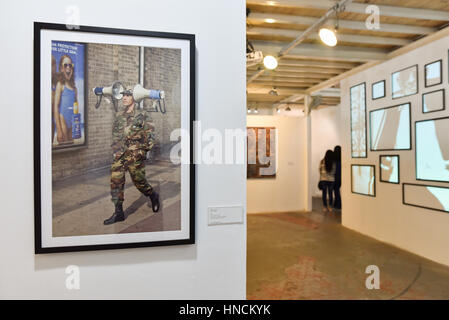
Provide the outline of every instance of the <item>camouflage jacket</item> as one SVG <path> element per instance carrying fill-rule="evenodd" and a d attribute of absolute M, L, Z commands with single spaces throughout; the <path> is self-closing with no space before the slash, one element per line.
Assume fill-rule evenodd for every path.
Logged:
<path fill-rule="evenodd" d="M 147 111 L 143 110 L 136 110 L 137 106 L 136 104 L 134 111 L 130 113 L 126 113 L 125 111 L 121 111 L 117 112 L 113 125 L 112 140 L 112 145 L 111 145 L 114 156 L 117 158 L 121 157 L 126 151 L 133 151 L 140 152 L 144 154 L 150 150 L 151 150 L 154 144 L 154 127 L 149 122 L 149 115 Z"/>

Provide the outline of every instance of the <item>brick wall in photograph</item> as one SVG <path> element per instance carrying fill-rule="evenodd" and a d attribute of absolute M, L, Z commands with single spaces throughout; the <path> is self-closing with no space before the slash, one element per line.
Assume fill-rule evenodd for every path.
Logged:
<path fill-rule="evenodd" d="M 166 96 L 165 100 L 166 108 L 166 113 L 156 112 L 151 112 L 152 122 L 156 130 L 156 139 L 160 146 L 160 150 L 158 156 L 162 158 L 168 158 L 171 146 L 177 142 L 170 142 L 170 135 L 173 130 L 180 128 L 181 112 L 181 49 L 153 48 L 145 48 L 144 55 L 145 64 L 144 79 L 144 87 L 150 89 L 164 90 Z M 145 100 L 145 107 L 152 107 L 153 101 Z"/>

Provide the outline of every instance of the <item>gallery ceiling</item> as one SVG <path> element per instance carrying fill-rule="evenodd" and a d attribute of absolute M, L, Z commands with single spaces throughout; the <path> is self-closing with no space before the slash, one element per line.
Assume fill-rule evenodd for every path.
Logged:
<path fill-rule="evenodd" d="M 305 95 L 322 95 L 321 105 L 336 105 L 340 103 L 339 80 L 365 67 L 389 59 L 398 48 L 410 46 L 415 41 L 432 34 L 449 25 L 449 0 L 353 0 L 344 6 L 344 10 L 338 14 L 338 46 L 330 47 L 323 44 L 318 35 L 319 27 L 310 32 L 299 44 L 295 46 L 279 59 L 278 67 L 274 71 L 265 70 L 263 64 L 247 67 L 247 94 L 248 106 L 263 107 L 275 107 L 283 103 L 291 103 L 303 104 Z M 264 56 L 271 55 L 278 57 L 280 51 L 287 48 L 293 41 L 328 12 L 339 1 L 327 0 L 278 0 L 274 1 L 258 0 L 246 0 L 249 11 L 247 18 L 247 38 L 256 51 L 262 51 Z M 366 20 L 371 16 L 365 12 L 367 5 L 376 5 L 380 11 L 380 29 L 367 29 Z M 322 26 L 334 27 L 337 21 L 336 15 L 332 13 Z"/>

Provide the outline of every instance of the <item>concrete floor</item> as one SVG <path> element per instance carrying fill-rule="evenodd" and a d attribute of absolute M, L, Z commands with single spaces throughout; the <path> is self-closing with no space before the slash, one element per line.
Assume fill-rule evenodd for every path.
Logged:
<path fill-rule="evenodd" d="M 323 213 L 318 205 L 320 200 L 314 199 L 314 212 L 307 213 L 248 214 L 247 273 L 247 299 L 279 299 L 284 300 L 295 299 L 379 299 L 383 300 L 398 299 L 449 299 L 449 267 L 441 265 L 352 231 L 341 226 L 339 213 L 331 215 Z M 365 285 L 366 280 L 369 275 L 364 272 L 369 265 L 377 265 L 380 271 L 380 289 L 368 290 Z"/>
<path fill-rule="evenodd" d="M 128 172 L 126 173 L 125 196 L 123 207 L 126 219 L 125 221 L 105 226 L 102 222 L 113 214 L 114 208 L 110 194 L 110 168 L 105 168 L 95 172 L 78 176 L 53 183 L 52 203 L 53 225 L 53 237 L 109 234 L 158 231 L 180 230 L 181 223 L 180 206 L 180 166 L 165 162 L 156 162 L 146 165 L 146 176 L 148 181 L 160 195 L 161 207 L 158 213 L 153 213 L 150 202 L 147 198 L 140 193 L 133 184 Z"/>

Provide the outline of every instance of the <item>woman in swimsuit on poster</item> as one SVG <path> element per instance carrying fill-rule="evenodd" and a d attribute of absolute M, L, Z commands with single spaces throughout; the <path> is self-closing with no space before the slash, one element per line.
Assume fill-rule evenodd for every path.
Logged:
<path fill-rule="evenodd" d="M 60 60 L 59 65 L 58 81 L 56 85 L 54 97 L 53 112 L 56 128 L 56 136 L 59 144 L 68 144 L 73 143 L 72 134 L 72 127 L 73 105 L 77 101 L 77 90 L 75 83 L 74 65 L 69 55 L 63 55 Z"/>

